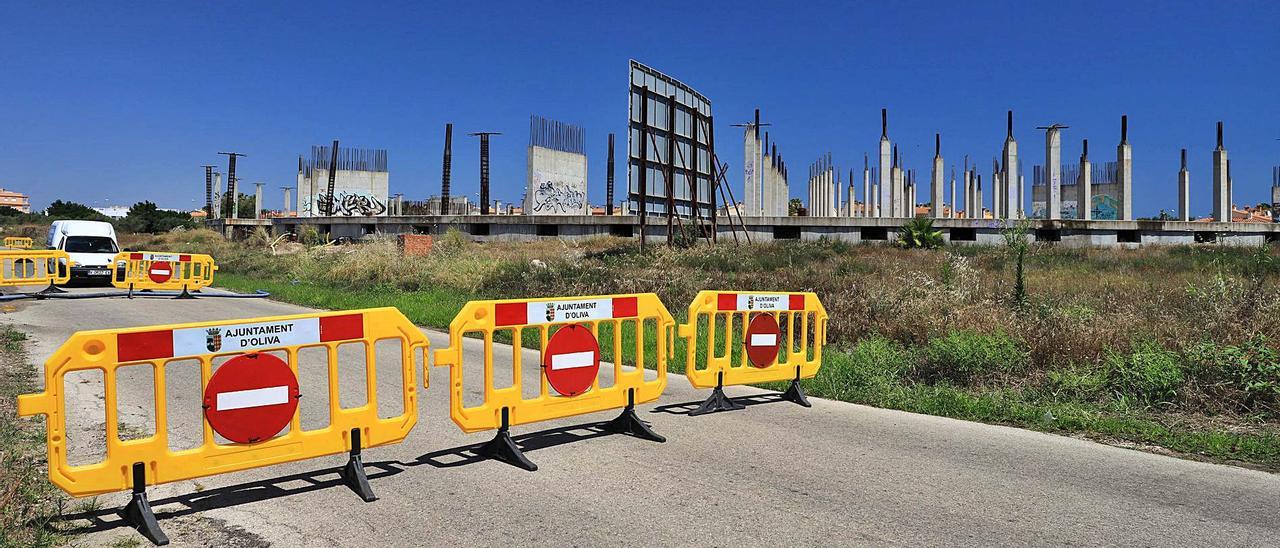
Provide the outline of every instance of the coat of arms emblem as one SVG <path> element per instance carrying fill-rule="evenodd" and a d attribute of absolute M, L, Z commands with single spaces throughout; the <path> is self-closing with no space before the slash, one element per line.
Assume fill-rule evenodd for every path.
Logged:
<path fill-rule="evenodd" d="M 749 310 L 754 309 L 754 296 L 752 295 L 748 295 L 747 303 L 747 307 Z"/>
<path fill-rule="evenodd" d="M 221 329 L 216 327 L 206 330 L 206 344 L 208 351 L 213 352 L 219 351 L 222 345 L 222 338 Z"/>
<path fill-rule="evenodd" d="M 546 321 L 551 322 L 555 321 L 555 307 L 554 303 L 546 303 Z"/>

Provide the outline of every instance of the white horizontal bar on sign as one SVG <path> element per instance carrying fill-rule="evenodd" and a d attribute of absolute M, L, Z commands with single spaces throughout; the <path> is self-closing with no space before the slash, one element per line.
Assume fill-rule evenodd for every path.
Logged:
<path fill-rule="evenodd" d="M 289 391 L 287 386 L 277 386 L 264 388 L 217 393 L 216 411 L 221 411 L 281 404 L 289 402 Z"/>
<path fill-rule="evenodd" d="M 777 334 L 752 334 L 750 338 L 750 345 L 759 347 L 768 346 L 777 346 Z"/>
<path fill-rule="evenodd" d="M 563 354 L 556 354 L 551 357 L 551 369 L 556 370 L 576 368 L 589 367 L 595 364 L 595 351 L 583 351 Z"/>

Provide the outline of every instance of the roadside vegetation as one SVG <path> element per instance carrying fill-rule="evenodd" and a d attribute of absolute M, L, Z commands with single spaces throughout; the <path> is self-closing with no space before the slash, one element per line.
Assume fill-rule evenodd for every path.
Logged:
<path fill-rule="evenodd" d="M 61 513 L 63 500 L 60 492 L 48 482 L 46 468 L 45 436 L 42 424 L 33 421 L 18 419 L 16 401 L 17 395 L 36 391 L 31 380 L 34 374 L 24 349 L 25 335 L 6 324 L 0 328 L 0 547 L 40 547 L 60 544 L 63 539 L 52 525 L 53 519 Z"/>
<path fill-rule="evenodd" d="M 642 255 L 636 245 L 614 239 L 475 244 L 454 231 L 436 238 L 431 255 L 405 259 L 390 238 L 345 246 L 321 245 L 317 234 L 300 233 L 295 243 L 259 235 L 233 245 L 211 231 L 193 230 L 137 239 L 129 247 L 212 252 L 219 262 L 218 285 L 245 290 L 264 288 L 283 300 L 329 309 L 395 305 L 423 326 L 444 327 L 466 300 L 655 291 L 678 318 L 699 289 L 815 291 L 830 313 L 828 354 L 821 373 L 805 387 L 815 395 L 877 406 L 1082 436 L 1110 443 L 1280 471 L 1280 259 L 1272 248 L 1178 247 L 1128 250 L 1074 249 L 1028 245 L 1017 227 L 1009 228 L 1004 246 L 915 249 L 824 241 L 671 249 L 655 244 Z"/>

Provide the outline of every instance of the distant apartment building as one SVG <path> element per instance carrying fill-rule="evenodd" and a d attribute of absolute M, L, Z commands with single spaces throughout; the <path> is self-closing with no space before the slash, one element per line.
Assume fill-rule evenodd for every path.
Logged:
<path fill-rule="evenodd" d="M 24 213 L 31 213 L 30 206 L 29 196 L 21 193 L 0 188 L 0 207 L 10 207 Z"/>

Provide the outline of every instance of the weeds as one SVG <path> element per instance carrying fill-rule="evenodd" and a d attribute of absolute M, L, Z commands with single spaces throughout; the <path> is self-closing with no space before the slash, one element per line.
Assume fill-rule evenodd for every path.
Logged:
<path fill-rule="evenodd" d="M 17 418 L 16 399 L 19 394 L 33 391 L 30 367 L 23 346 L 26 336 L 9 326 L 0 326 L 0 546 L 7 547 L 54 546 L 62 541 L 51 522 L 59 512 L 60 496 L 48 481 L 45 469 L 45 438 L 42 430 L 36 424 Z"/>

